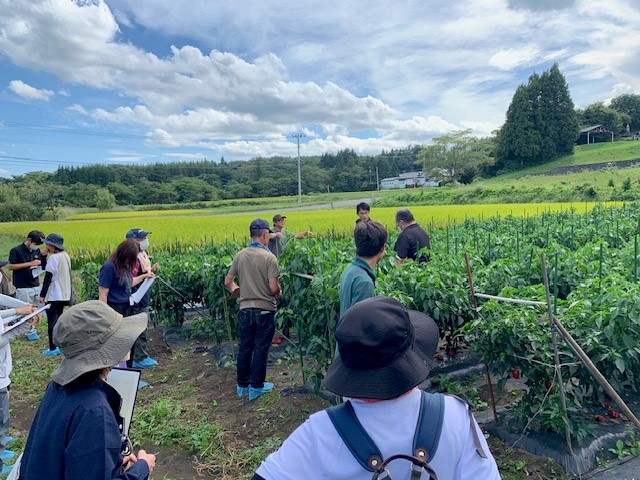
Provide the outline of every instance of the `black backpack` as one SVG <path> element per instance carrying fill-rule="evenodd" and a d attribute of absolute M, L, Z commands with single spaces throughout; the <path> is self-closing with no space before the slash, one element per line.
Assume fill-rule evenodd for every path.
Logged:
<path fill-rule="evenodd" d="M 438 480 L 435 473 L 427 463 L 436 454 L 442 428 L 444 416 L 444 395 L 428 393 L 423 391 L 421 397 L 420 408 L 413 443 L 413 455 L 397 454 L 384 459 L 380 451 L 357 418 L 350 400 L 328 409 L 327 412 L 333 424 L 350 451 L 363 468 L 373 473 L 372 480 L 387 478 L 391 480 L 386 467 L 391 461 L 398 459 L 404 459 L 411 462 L 411 480 L 420 479 L 424 470 L 428 472 L 432 480 Z"/>

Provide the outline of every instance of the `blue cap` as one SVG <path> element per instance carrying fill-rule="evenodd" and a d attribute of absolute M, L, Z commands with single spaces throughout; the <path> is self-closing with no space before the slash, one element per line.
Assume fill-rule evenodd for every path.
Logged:
<path fill-rule="evenodd" d="M 148 235 L 152 233 L 153 232 L 142 230 L 144 229 L 138 228 L 134 228 L 129 230 L 126 234 L 126 238 L 129 239 L 133 238 L 134 239 L 146 238 Z"/>
<path fill-rule="evenodd" d="M 250 232 L 256 231 L 257 230 L 261 230 L 265 229 L 272 233 L 272 231 L 269 227 L 269 225 L 267 221 L 263 219 L 259 218 L 252 221 L 249 227 Z"/>

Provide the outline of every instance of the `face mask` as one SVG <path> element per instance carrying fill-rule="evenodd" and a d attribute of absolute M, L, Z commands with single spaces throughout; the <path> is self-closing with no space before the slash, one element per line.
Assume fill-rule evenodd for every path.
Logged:
<path fill-rule="evenodd" d="M 149 248 L 149 240 L 147 239 L 144 240 L 139 243 L 139 245 L 141 250 L 145 250 Z"/>
<path fill-rule="evenodd" d="M 30 249 L 33 251 L 37 251 L 38 250 L 40 246 L 33 243 L 30 245 Z"/>

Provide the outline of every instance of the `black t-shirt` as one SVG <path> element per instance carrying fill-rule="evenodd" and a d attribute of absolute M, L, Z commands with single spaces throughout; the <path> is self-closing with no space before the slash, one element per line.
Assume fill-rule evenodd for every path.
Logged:
<path fill-rule="evenodd" d="M 409 258 L 416 261 L 417 251 L 426 247 L 430 250 L 430 245 L 429 236 L 422 227 L 416 223 L 408 226 L 404 230 L 399 236 L 394 246 L 394 248 L 399 258 L 404 259 Z M 424 262 L 428 261 L 428 255 L 423 252 L 418 260 L 420 262 Z"/>
<path fill-rule="evenodd" d="M 19 264 L 31 262 L 35 259 L 41 260 L 41 264 L 40 267 L 44 270 L 46 263 L 46 257 L 41 254 L 40 247 L 34 251 L 31 250 L 23 243 L 11 249 L 9 256 L 9 264 Z M 40 281 L 38 277 L 33 277 L 31 266 L 18 270 L 13 270 L 13 283 L 16 288 L 34 288 L 40 286 Z"/>

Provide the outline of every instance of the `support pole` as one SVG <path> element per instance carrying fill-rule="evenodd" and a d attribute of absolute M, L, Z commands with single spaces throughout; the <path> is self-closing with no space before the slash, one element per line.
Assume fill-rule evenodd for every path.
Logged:
<path fill-rule="evenodd" d="M 561 333 L 566 341 L 592 375 L 621 410 L 622 412 L 636 427 L 640 432 L 640 422 L 615 390 L 597 368 L 591 361 L 587 355 L 555 316 L 553 316 L 553 322 Z"/>
<path fill-rule="evenodd" d="M 559 357 L 557 342 L 557 329 L 553 321 L 553 316 L 549 285 L 549 281 L 547 275 L 546 263 L 544 253 L 540 254 L 542 269 L 542 274 L 544 283 L 547 306 L 547 311 L 549 318 L 554 355 L 555 367 L 563 413 L 567 421 L 565 425 L 565 434 L 568 450 L 571 455 L 573 455 L 572 443 L 568 422 L 568 418 L 564 385 L 561 372 Z"/>
<path fill-rule="evenodd" d="M 464 254 L 468 279 L 471 295 L 471 301 L 473 309 L 474 315 L 477 319 L 478 316 L 477 311 L 477 303 L 475 291 L 470 263 L 468 254 L 466 251 Z M 493 386 L 489 370 L 487 363 L 485 361 L 485 370 L 490 396 L 490 401 L 494 417 L 494 421 L 497 422 L 498 421 L 498 417 L 494 395 Z"/>

